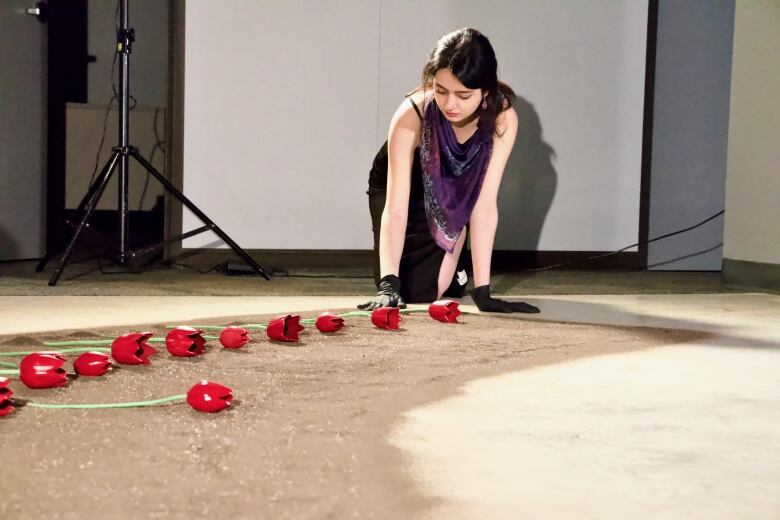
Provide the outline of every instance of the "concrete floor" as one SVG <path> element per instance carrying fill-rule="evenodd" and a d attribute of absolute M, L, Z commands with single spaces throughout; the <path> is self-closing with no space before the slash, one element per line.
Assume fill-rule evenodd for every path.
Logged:
<path fill-rule="evenodd" d="M 712 337 L 699 343 L 582 360 L 473 382 L 464 388 L 464 393 L 410 413 L 407 421 L 391 434 L 391 441 L 409 454 L 413 475 L 424 490 L 442 499 L 442 506 L 431 513 L 434 518 L 675 518 L 697 519 L 736 518 L 780 518 L 780 297 L 767 293 L 674 295 L 523 296 L 524 300 L 540 305 L 543 313 L 535 317 L 523 316 L 517 319 L 535 319 L 694 329 L 712 332 Z M 0 296 L 0 333 L 23 334 L 46 330 L 169 321 L 191 321 L 195 318 L 351 307 L 365 298 L 358 296 L 316 297 L 78 296 Z"/>
<path fill-rule="evenodd" d="M 391 435 L 392 442 L 409 453 L 417 484 L 444 501 L 430 518 L 453 519 L 465 518 L 692 519 L 780 519 L 780 297 L 762 294 L 735 295 L 617 296 L 547 297 L 540 301 L 546 320 L 688 328 L 713 332 L 711 339 L 633 353 L 597 357 L 471 382 L 460 395 L 408 413 L 407 422 Z"/>

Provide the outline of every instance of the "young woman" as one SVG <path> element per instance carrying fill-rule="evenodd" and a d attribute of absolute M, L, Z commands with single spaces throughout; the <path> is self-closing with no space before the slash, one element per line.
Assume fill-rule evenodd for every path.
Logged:
<path fill-rule="evenodd" d="M 444 35 L 435 46 L 424 68 L 422 85 L 407 96 L 392 118 L 388 139 L 377 155 L 369 177 L 369 205 L 374 229 L 375 271 L 378 293 L 372 300 L 357 307 L 370 310 L 383 306 L 405 306 L 405 302 L 430 302 L 445 296 L 462 298 L 467 280 L 460 257 L 466 238 L 468 225 L 470 232 L 474 287 L 470 294 L 479 310 L 490 312 L 540 312 L 537 308 L 522 302 L 510 302 L 492 298 L 490 294 L 490 264 L 498 218 L 497 195 L 503 172 L 516 136 L 517 116 L 511 105 L 515 93 L 508 86 L 498 81 L 495 53 L 487 38 L 474 29 L 463 28 Z"/>

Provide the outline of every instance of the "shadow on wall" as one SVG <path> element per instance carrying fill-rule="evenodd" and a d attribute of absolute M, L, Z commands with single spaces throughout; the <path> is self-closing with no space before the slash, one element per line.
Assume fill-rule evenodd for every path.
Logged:
<path fill-rule="evenodd" d="M 513 104 L 518 116 L 518 131 L 515 144 L 504 173 L 498 199 L 499 213 L 499 222 L 495 243 L 495 250 L 537 250 L 543 225 L 555 195 L 558 177 L 552 163 L 555 153 L 554 149 L 543 140 L 541 123 L 538 114 L 532 104 L 518 95 Z"/>

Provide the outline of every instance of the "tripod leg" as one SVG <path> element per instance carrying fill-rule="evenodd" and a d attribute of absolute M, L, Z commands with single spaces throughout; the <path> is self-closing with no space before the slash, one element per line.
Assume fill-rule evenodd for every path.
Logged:
<path fill-rule="evenodd" d="M 267 280 L 272 279 L 246 252 L 225 233 L 212 221 L 193 203 L 149 163 L 146 159 L 141 156 L 135 148 L 131 148 L 130 154 L 174 196 L 196 215 L 203 223 L 207 225 L 224 241 L 230 246 L 233 251 L 237 254 L 259 274 Z"/>
<path fill-rule="evenodd" d="M 59 263 L 56 269 L 49 280 L 49 286 L 55 286 L 65 266 L 75 244 L 80 234 L 97 206 L 98 202 L 104 191 L 116 166 L 121 153 L 115 150 L 110 159 L 101 172 L 96 183 L 96 188 L 86 205 L 86 210 L 68 244 L 64 251 Z"/>
<path fill-rule="evenodd" d="M 66 244 L 68 235 L 64 229 L 63 232 L 56 242 L 54 247 L 46 252 L 39 262 L 36 267 L 36 272 L 41 272 L 56 253 L 62 250 L 63 246 Z M 77 207 L 73 215 L 74 220 L 80 216 L 87 204 L 98 188 L 100 184 L 100 177 L 99 175 L 90 186 L 87 192 Z"/>

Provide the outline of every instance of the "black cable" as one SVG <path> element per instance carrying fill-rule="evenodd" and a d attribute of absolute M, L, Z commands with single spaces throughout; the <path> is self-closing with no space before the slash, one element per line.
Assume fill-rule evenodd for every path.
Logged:
<path fill-rule="evenodd" d="M 150 164 L 153 164 L 156 151 L 159 149 L 164 156 L 166 152 L 163 146 L 166 142 L 161 137 L 157 128 L 160 109 L 159 107 L 155 108 L 153 127 L 154 134 L 156 141 L 150 153 L 148 160 Z M 146 175 L 144 184 L 140 198 L 138 209 L 140 212 L 143 208 L 143 204 L 148 188 L 150 181 L 150 175 Z"/>
<path fill-rule="evenodd" d="M 170 262 L 167 266 L 177 266 L 184 267 L 197 272 L 201 274 L 207 274 L 214 271 L 218 270 L 222 264 L 217 264 L 206 270 L 200 270 L 190 265 L 181 263 L 174 262 Z"/>
<path fill-rule="evenodd" d="M 722 210 L 717 213 L 695 225 L 645 241 L 641 241 L 631 245 L 627 246 L 616 251 L 593 256 L 580 260 L 580 259 L 553 265 L 540 268 L 526 269 L 523 271 L 531 271 L 529 272 L 541 271 L 574 264 L 581 262 L 603 258 L 614 255 L 636 246 L 650 243 L 689 231 L 699 227 L 725 213 L 725 210 Z"/>
<path fill-rule="evenodd" d="M 274 277 L 291 278 L 327 278 L 350 279 L 373 279 L 373 275 L 316 275 L 294 274 L 290 274 L 285 272 L 281 273 L 274 272 Z"/>
<path fill-rule="evenodd" d="M 541 268 L 528 269 L 522 270 L 533 272 L 553 269 L 559 267 L 575 264 L 581 262 L 603 258 L 614 255 L 636 246 L 643 244 L 648 244 L 666 238 L 680 234 L 697 228 L 725 213 L 725 209 L 702 221 L 692 226 L 647 240 L 638 242 L 615 251 L 590 257 L 552 265 Z M 354 279 L 365 279 L 372 278 L 372 276 L 350 275 L 316 275 L 296 274 L 292 275 L 285 271 L 274 271 L 272 274 L 276 277 L 301 278 L 331 278 Z M 181 263 L 171 263 L 168 265 L 174 265 L 187 268 L 202 274 L 206 274 L 220 269 L 224 263 L 220 263 L 207 270 L 199 270 L 192 266 Z M 117 273 L 105 273 L 108 274 L 119 274 Z"/>
<path fill-rule="evenodd" d="M 583 260 L 577 260 L 534 269 L 527 269 L 523 271 L 539 271 L 552 269 L 581 262 L 610 256 L 624 251 L 632 247 L 642 244 L 648 244 L 666 238 L 680 234 L 697 228 L 725 213 L 725 209 L 706 219 L 692 226 L 656 237 L 652 239 L 627 246 L 616 251 L 589 257 Z M 186 268 L 202 274 L 206 274 L 220 270 L 224 263 L 219 263 L 206 270 L 201 270 L 184 263 L 171 262 L 163 266 L 151 269 L 147 269 L 137 272 L 133 272 L 124 270 L 116 271 L 108 271 L 104 269 L 101 260 L 101 255 L 96 257 L 72 263 L 84 263 L 90 260 L 97 259 L 99 271 L 103 274 L 109 275 L 124 274 L 140 274 L 152 270 L 161 270 L 169 268 L 172 266 L 178 266 Z M 274 271 L 272 274 L 276 277 L 299 278 L 369 279 L 373 276 L 349 275 L 320 275 L 290 274 L 286 271 Z"/>
<path fill-rule="evenodd" d="M 106 271 L 103 266 L 102 261 L 102 257 L 98 257 L 97 260 L 99 270 L 102 274 L 107 275 L 133 274 L 139 274 L 141 273 L 136 273 L 125 270 L 124 269 L 116 271 Z M 113 265 L 117 265 L 115 264 L 112 262 Z"/>

